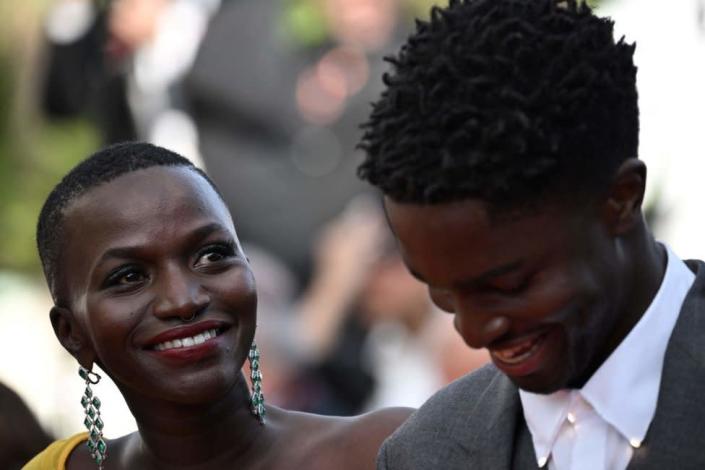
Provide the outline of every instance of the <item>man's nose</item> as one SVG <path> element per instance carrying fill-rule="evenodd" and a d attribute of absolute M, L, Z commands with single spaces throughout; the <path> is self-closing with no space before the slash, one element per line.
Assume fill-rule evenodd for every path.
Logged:
<path fill-rule="evenodd" d="M 469 347 L 476 349 L 486 348 L 494 342 L 502 337 L 509 331 L 510 325 L 510 320 L 506 316 L 498 315 L 472 307 L 466 302 L 457 302 L 455 305 L 455 315 L 454 324 L 456 329 Z"/>
<path fill-rule="evenodd" d="M 155 284 L 157 297 L 154 307 L 154 315 L 161 318 L 177 317 L 186 320 L 193 319 L 210 304 L 210 297 L 195 274 L 176 266 L 172 266 L 163 271 Z"/>

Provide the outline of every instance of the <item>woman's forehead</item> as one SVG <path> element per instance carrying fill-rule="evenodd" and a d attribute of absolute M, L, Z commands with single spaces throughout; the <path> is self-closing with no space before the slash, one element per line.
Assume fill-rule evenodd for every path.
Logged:
<path fill-rule="evenodd" d="M 80 197 L 68 208 L 65 218 L 66 249 L 77 243 L 112 243 L 118 239 L 130 238 L 135 239 L 168 236 L 189 227 L 214 222 L 234 232 L 229 211 L 220 197 L 206 180 L 199 174 L 186 168 L 176 167 L 155 167 L 126 174 L 90 190 Z"/>
<path fill-rule="evenodd" d="M 186 167 L 168 167 L 160 166 L 139 170 L 122 175 L 115 179 L 91 189 L 76 199 L 67 209 L 66 214 L 89 215 L 93 218 L 110 219 L 116 217 L 123 218 L 127 221 L 151 209 L 163 210 L 185 204 L 190 207 L 198 207 L 205 212 L 209 212 L 230 218 L 228 210 L 220 197 L 210 184 L 199 174 Z"/>

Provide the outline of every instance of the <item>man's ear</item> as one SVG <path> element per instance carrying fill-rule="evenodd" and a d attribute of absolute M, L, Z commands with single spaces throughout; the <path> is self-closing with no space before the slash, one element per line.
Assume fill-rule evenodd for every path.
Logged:
<path fill-rule="evenodd" d="M 50 320 L 56 336 L 63 347 L 85 368 L 91 370 L 92 366 L 95 361 L 95 354 L 87 337 L 75 318 L 71 311 L 63 307 L 53 306 L 50 311 Z"/>
<path fill-rule="evenodd" d="M 640 160 L 633 158 L 623 162 L 617 170 L 610 185 L 602 210 L 603 218 L 610 233 L 616 236 L 625 235 L 643 219 L 642 206 L 646 184 L 646 165 Z"/>

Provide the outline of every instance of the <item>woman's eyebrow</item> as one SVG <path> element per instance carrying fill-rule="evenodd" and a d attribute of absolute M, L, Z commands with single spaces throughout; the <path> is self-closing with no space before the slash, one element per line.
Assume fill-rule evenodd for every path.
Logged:
<path fill-rule="evenodd" d="M 221 232 L 230 233 L 225 226 L 216 222 L 212 222 L 214 223 L 209 223 L 196 229 L 189 235 L 189 239 L 198 241 L 208 237 L 210 235 L 215 232 Z"/>
<path fill-rule="evenodd" d="M 110 259 L 128 259 L 137 257 L 144 247 L 140 245 L 135 245 L 133 246 L 127 246 L 110 248 L 103 253 L 96 266 L 98 266 Z M 226 227 L 219 223 L 214 222 L 199 227 L 188 234 L 187 238 L 189 242 L 197 242 L 206 238 L 216 232 L 220 232 L 229 233 Z"/>
<path fill-rule="evenodd" d="M 133 258 L 140 251 L 141 247 L 139 246 L 128 246 L 126 247 L 118 247 L 112 248 L 104 252 L 100 258 L 96 266 L 98 266 L 111 259 L 122 259 Z"/>

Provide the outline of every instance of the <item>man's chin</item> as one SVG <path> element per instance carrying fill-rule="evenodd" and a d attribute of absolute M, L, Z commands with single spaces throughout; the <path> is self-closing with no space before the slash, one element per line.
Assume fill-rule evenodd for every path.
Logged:
<path fill-rule="evenodd" d="M 526 376 L 520 377 L 507 376 L 510 381 L 519 388 L 527 392 L 538 394 L 551 394 L 559 390 L 566 388 L 566 382 L 559 377 Z"/>

